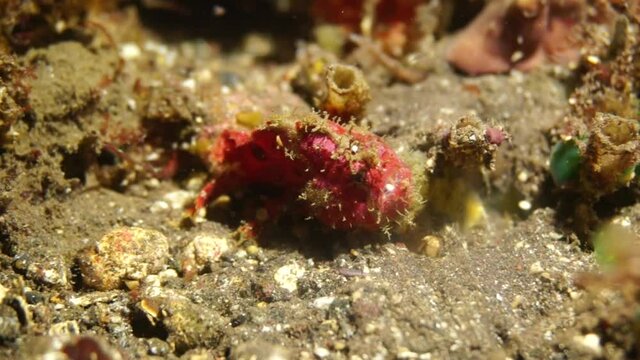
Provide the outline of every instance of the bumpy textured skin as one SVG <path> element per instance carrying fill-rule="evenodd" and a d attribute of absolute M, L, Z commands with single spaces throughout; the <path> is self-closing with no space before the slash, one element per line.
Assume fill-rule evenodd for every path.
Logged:
<path fill-rule="evenodd" d="M 196 202 L 196 210 L 202 208 L 212 199 L 229 192 L 245 187 L 271 188 L 276 195 L 265 204 L 270 216 L 277 217 L 278 213 L 285 205 L 295 201 L 300 201 L 308 215 L 334 229 L 355 229 L 380 230 L 392 225 L 410 222 L 421 201 L 414 173 L 381 138 L 361 128 L 344 126 L 314 115 L 297 119 L 285 118 L 272 121 L 253 131 L 224 130 L 217 139 L 208 158 L 219 174 L 203 190 Z"/>

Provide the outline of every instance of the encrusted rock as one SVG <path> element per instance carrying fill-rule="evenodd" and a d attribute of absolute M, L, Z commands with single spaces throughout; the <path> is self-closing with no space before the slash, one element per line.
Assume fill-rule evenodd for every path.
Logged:
<path fill-rule="evenodd" d="M 162 269 L 169 257 L 169 244 L 167 238 L 160 232 L 153 230 L 135 227 L 121 227 L 113 230 L 105 235 L 93 246 L 82 250 L 78 257 L 78 261 L 84 285 L 99 290 L 109 290 L 119 288 L 127 281 L 139 281 L 149 274 L 157 273 Z"/>
<path fill-rule="evenodd" d="M 229 250 L 229 240 L 224 237 L 211 234 L 199 234 L 183 249 L 181 257 L 181 263 L 182 271 L 186 274 L 194 274 L 202 271 L 220 258 L 220 256 Z"/>
<path fill-rule="evenodd" d="M 418 247 L 418 251 L 423 254 L 429 257 L 437 257 L 441 255 L 442 249 L 442 241 L 439 237 L 432 235 L 427 235 L 422 238 Z"/>
<path fill-rule="evenodd" d="M 80 332 L 79 323 L 75 320 L 71 320 L 69 321 L 65 321 L 53 324 L 51 326 L 49 330 L 49 335 L 78 335 Z"/>
<path fill-rule="evenodd" d="M 222 330 L 226 322 L 213 310 L 194 303 L 185 297 L 168 294 L 152 297 L 145 297 L 138 303 L 137 307 L 147 318 L 152 325 L 161 324 L 168 334 L 167 342 L 177 352 L 181 353 L 193 348 L 202 347 L 212 348 L 218 345 L 223 334 Z"/>
<path fill-rule="evenodd" d="M 157 338 L 151 338 L 147 340 L 148 352 L 149 355 L 158 356 L 167 356 L 171 350 L 169 344 Z"/>
<path fill-rule="evenodd" d="M 41 261 L 33 262 L 28 265 L 26 271 L 26 277 L 35 281 L 40 284 L 52 287 L 68 287 L 69 283 L 68 281 L 69 277 L 67 273 L 68 271 L 66 264 L 61 257 L 50 257 L 52 258 L 44 259 Z"/>
<path fill-rule="evenodd" d="M 295 263 L 279 267 L 274 274 L 274 278 L 278 286 L 291 292 L 295 291 L 297 288 L 297 281 L 303 277 L 305 273 L 305 269 L 301 266 Z"/>

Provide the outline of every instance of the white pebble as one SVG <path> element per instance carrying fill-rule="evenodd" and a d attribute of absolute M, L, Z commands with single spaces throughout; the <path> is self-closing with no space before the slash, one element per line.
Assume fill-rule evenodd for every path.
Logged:
<path fill-rule="evenodd" d="M 121 46 L 120 51 L 120 55 L 123 59 L 128 60 L 134 59 L 139 57 L 141 55 L 141 51 L 137 44 L 128 42 L 130 43 L 125 43 Z"/>
<path fill-rule="evenodd" d="M 194 197 L 194 193 L 184 190 L 177 190 L 165 194 L 164 199 L 168 202 L 172 209 L 177 210 L 181 210 L 192 201 Z"/>
<path fill-rule="evenodd" d="M 532 264 L 531 265 L 529 269 L 530 273 L 534 274 L 538 274 L 543 272 L 544 270 L 540 262 L 538 261 L 537 261 Z"/>
<path fill-rule="evenodd" d="M 196 82 L 195 79 L 190 78 L 185 80 L 181 83 L 181 85 L 182 87 L 191 91 L 195 91 L 196 86 Z"/>
<path fill-rule="evenodd" d="M 127 106 L 130 111 L 135 111 L 137 107 L 137 105 L 135 99 L 130 98 L 125 102 L 127 102 Z"/>
<path fill-rule="evenodd" d="M 190 259 L 196 267 L 200 270 L 218 260 L 222 255 L 228 251 L 230 247 L 228 240 L 224 237 L 217 236 L 209 234 L 199 234 L 187 245 L 183 251 L 184 260 Z"/>
<path fill-rule="evenodd" d="M 277 284 L 282 288 L 292 292 L 297 289 L 297 281 L 305 275 L 305 269 L 299 265 L 295 263 L 283 266 L 276 270 L 274 277 Z"/>
<path fill-rule="evenodd" d="M 170 208 L 168 203 L 164 201 L 155 201 L 150 207 L 150 212 L 154 214 L 166 211 Z"/>
<path fill-rule="evenodd" d="M 602 348 L 600 344 L 600 339 L 598 335 L 590 333 L 583 336 L 579 335 L 573 337 L 574 342 L 585 350 L 590 352 L 596 356 L 601 356 L 602 352 Z"/>
<path fill-rule="evenodd" d="M 527 211 L 531 210 L 532 206 L 531 202 L 530 202 L 526 200 L 522 200 L 518 202 L 518 206 L 521 210 L 526 211 Z"/>
<path fill-rule="evenodd" d="M 420 355 L 416 353 L 411 351 L 405 350 L 406 351 L 399 352 L 397 355 L 397 359 L 417 359 L 419 356 Z"/>
<path fill-rule="evenodd" d="M 327 349 L 323 347 L 316 347 L 314 350 L 314 354 L 319 358 L 324 358 L 330 355 L 330 351 Z"/>
<path fill-rule="evenodd" d="M 331 296 L 323 296 L 325 297 L 320 297 L 315 299 L 312 304 L 313 307 L 319 309 L 328 309 L 335 299 L 335 297 Z"/>
<path fill-rule="evenodd" d="M 521 171 L 518 175 L 517 177 L 518 181 L 522 182 L 526 182 L 528 180 L 529 176 L 527 172 L 525 171 Z"/>
<path fill-rule="evenodd" d="M 8 288 L 4 287 L 1 283 L 0 286 L 0 302 L 2 302 L 6 296 L 6 295 L 8 292 Z"/>

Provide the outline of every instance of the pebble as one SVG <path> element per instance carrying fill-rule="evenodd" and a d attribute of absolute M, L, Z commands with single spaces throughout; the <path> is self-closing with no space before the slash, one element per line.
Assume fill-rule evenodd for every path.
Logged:
<path fill-rule="evenodd" d="M 335 297 L 331 296 L 323 296 L 325 297 L 320 297 L 315 299 L 312 304 L 314 308 L 321 309 L 325 310 L 328 309 L 335 300 Z"/>
<path fill-rule="evenodd" d="M 120 55 L 123 59 L 128 60 L 136 59 L 137 58 L 141 55 L 141 51 L 137 44 L 133 43 L 125 43 L 121 46 L 120 51 Z"/>
<path fill-rule="evenodd" d="M 442 242 L 440 238 L 436 236 L 431 235 L 427 235 L 422 239 L 422 243 L 420 245 L 420 251 L 429 257 L 436 257 L 440 256 L 442 249 Z"/>
<path fill-rule="evenodd" d="M 397 354 L 397 359 L 417 359 L 419 358 L 419 354 L 416 353 L 408 350 L 403 350 Z"/>
<path fill-rule="evenodd" d="M 68 301 L 70 305 L 84 307 L 98 303 L 107 303 L 112 301 L 117 298 L 120 293 L 117 291 L 111 291 L 107 292 L 94 292 L 76 296 L 71 296 Z"/>
<path fill-rule="evenodd" d="M 530 265 L 530 267 L 529 270 L 531 274 L 539 274 L 543 272 L 544 270 L 544 269 L 539 261 L 537 261 Z"/>
<path fill-rule="evenodd" d="M 305 275 L 305 269 L 301 266 L 295 263 L 283 266 L 277 269 L 274 275 L 274 278 L 278 286 L 291 292 L 297 290 L 297 281 Z"/>
<path fill-rule="evenodd" d="M 322 359 L 327 357 L 330 355 L 330 351 L 327 349 L 323 347 L 315 347 L 314 352 L 314 353 L 318 358 Z"/>
<path fill-rule="evenodd" d="M 27 278 L 31 279 L 39 284 L 51 287 L 67 287 L 69 284 L 68 280 L 67 267 L 64 261 L 61 257 L 53 257 L 40 261 L 35 261 L 27 265 L 26 274 Z"/>
<path fill-rule="evenodd" d="M 198 272 L 202 271 L 205 267 L 209 266 L 215 262 L 225 253 L 230 249 L 229 241 L 226 237 L 210 234 L 199 234 L 194 237 L 194 239 L 186 245 L 182 253 L 181 264 L 182 262 L 183 271 L 194 271 Z"/>
<path fill-rule="evenodd" d="M 93 246 L 83 249 L 78 256 L 78 261 L 84 285 L 97 290 L 110 290 L 121 288 L 126 282 L 141 280 L 149 274 L 154 274 L 161 270 L 169 258 L 169 244 L 167 238 L 161 233 L 154 230 L 136 227 L 121 227 L 113 230 L 106 234 Z"/>
<path fill-rule="evenodd" d="M 182 87 L 191 91 L 195 91 L 196 87 L 197 84 L 195 79 L 189 78 L 187 79 L 185 79 L 181 84 Z"/>
<path fill-rule="evenodd" d="M 156 201 L 151 205 L 149 209 L 151 213 L 156 214 L 162 212 L 168 211 L 170 208 L 168 203 L 164 201 Z"/>
<path fill-rule="evenodd" d="M 522 200 L 518 202 L 518 206 L 521 210 L 526 211 L 528 211 L 532 209 L 532 205 L 530 201 L 526 200 Z"/>
<path fill-rule="evenodd" d="M 24 297 L 28 305 L 34 305 L 43 302 L 45 299 L 43 294 L 39 292 L 35 291 L 28 290 L 24 292 Z M 2 297 L 1 295 L 0 298 Z"/>
<path fill-rule="evenodd" d="M 597 334 L 590 333 L 583 336 L 581 335 L 577 335 L 573 337 L 574 342 L 580 347 L 585 350 L 596 356 L 601 356 L 603 350 L 600 343 L 600 338 Z"/>
<path fill-rule="evenodd" d="M 342 350 L 346 349 L 347 345 L 345 341 L 341 340 L 337 340 L 333 345 L 333 348 L 338 351 L 342 351 Z"/>
<path fill-rule="evenodd" d="M 276 360 L 284 360 L 292 358 L 291 354 L 288 349 L 281 346 L 269 343 L 262 340 L 257 340 L 248 342 L 239 345 L 232 350 L 230 359 L 235 360 L 248 360 L 253 359 Z"/>
<path fill-rule="evenodd" d="M 66 321 L 52 324 L 48 332 L 49 335 L 76 335 L 80 333 L 80 328 L 78 322 L 74 320 Z"/>
<path fill-rule="evenodd" d="M 173 210 L 181 210 L 191 203 L 195 197 L 194 193 L 190 191 L 182 190 L 178 190 L 166 193 L 163 198 Z"/>
<path fill-rule="evenodd" d="M 149 355 L 160 356 L 165 356 L 169 354 L 171 350 L 169 344 L 162 340 L 157 338 L 151 338 L 147 340 L 148 352 Z"/>
<path fill-rule="evenodd" d="M 166 343 L 177 352 L 182 353 L 188 350 L 200 347 L 213 348 L 217 347 L 223 335 L 223 329 L 227 322 L 214 310 L 193 302 L 186 298 L 173 293 L 160 290 L 162 295 L 153 297 L 145 297 L 138 303 L 137 308 L 145 314 L 151 324 L 160 323 L 167 333 Z"/>
<path fill-rule="evenodd" d="M 248 245 L 246 249 L 247 254 L 251 256 L 254 256 L 260 253 L 260 249 L 258 246 L 254 245 Z"/>

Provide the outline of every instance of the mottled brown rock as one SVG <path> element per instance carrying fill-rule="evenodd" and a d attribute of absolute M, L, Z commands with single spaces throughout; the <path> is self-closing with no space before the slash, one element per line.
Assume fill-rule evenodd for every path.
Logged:
<path fill-rule="evenodd" d="M 105 235 L 93 246 L 85 249 L 80 252 L 78 259 L 84 285 L 99 290 L 109 290 L 119 288 L 128 280 L 142 280 L 146 275 L 156 273 L 162 269 L 169 256 L 169 246 L 167 238 L 160 232 L 153 230 L 135 227 L 124 227 L 115 229 Z"/>

